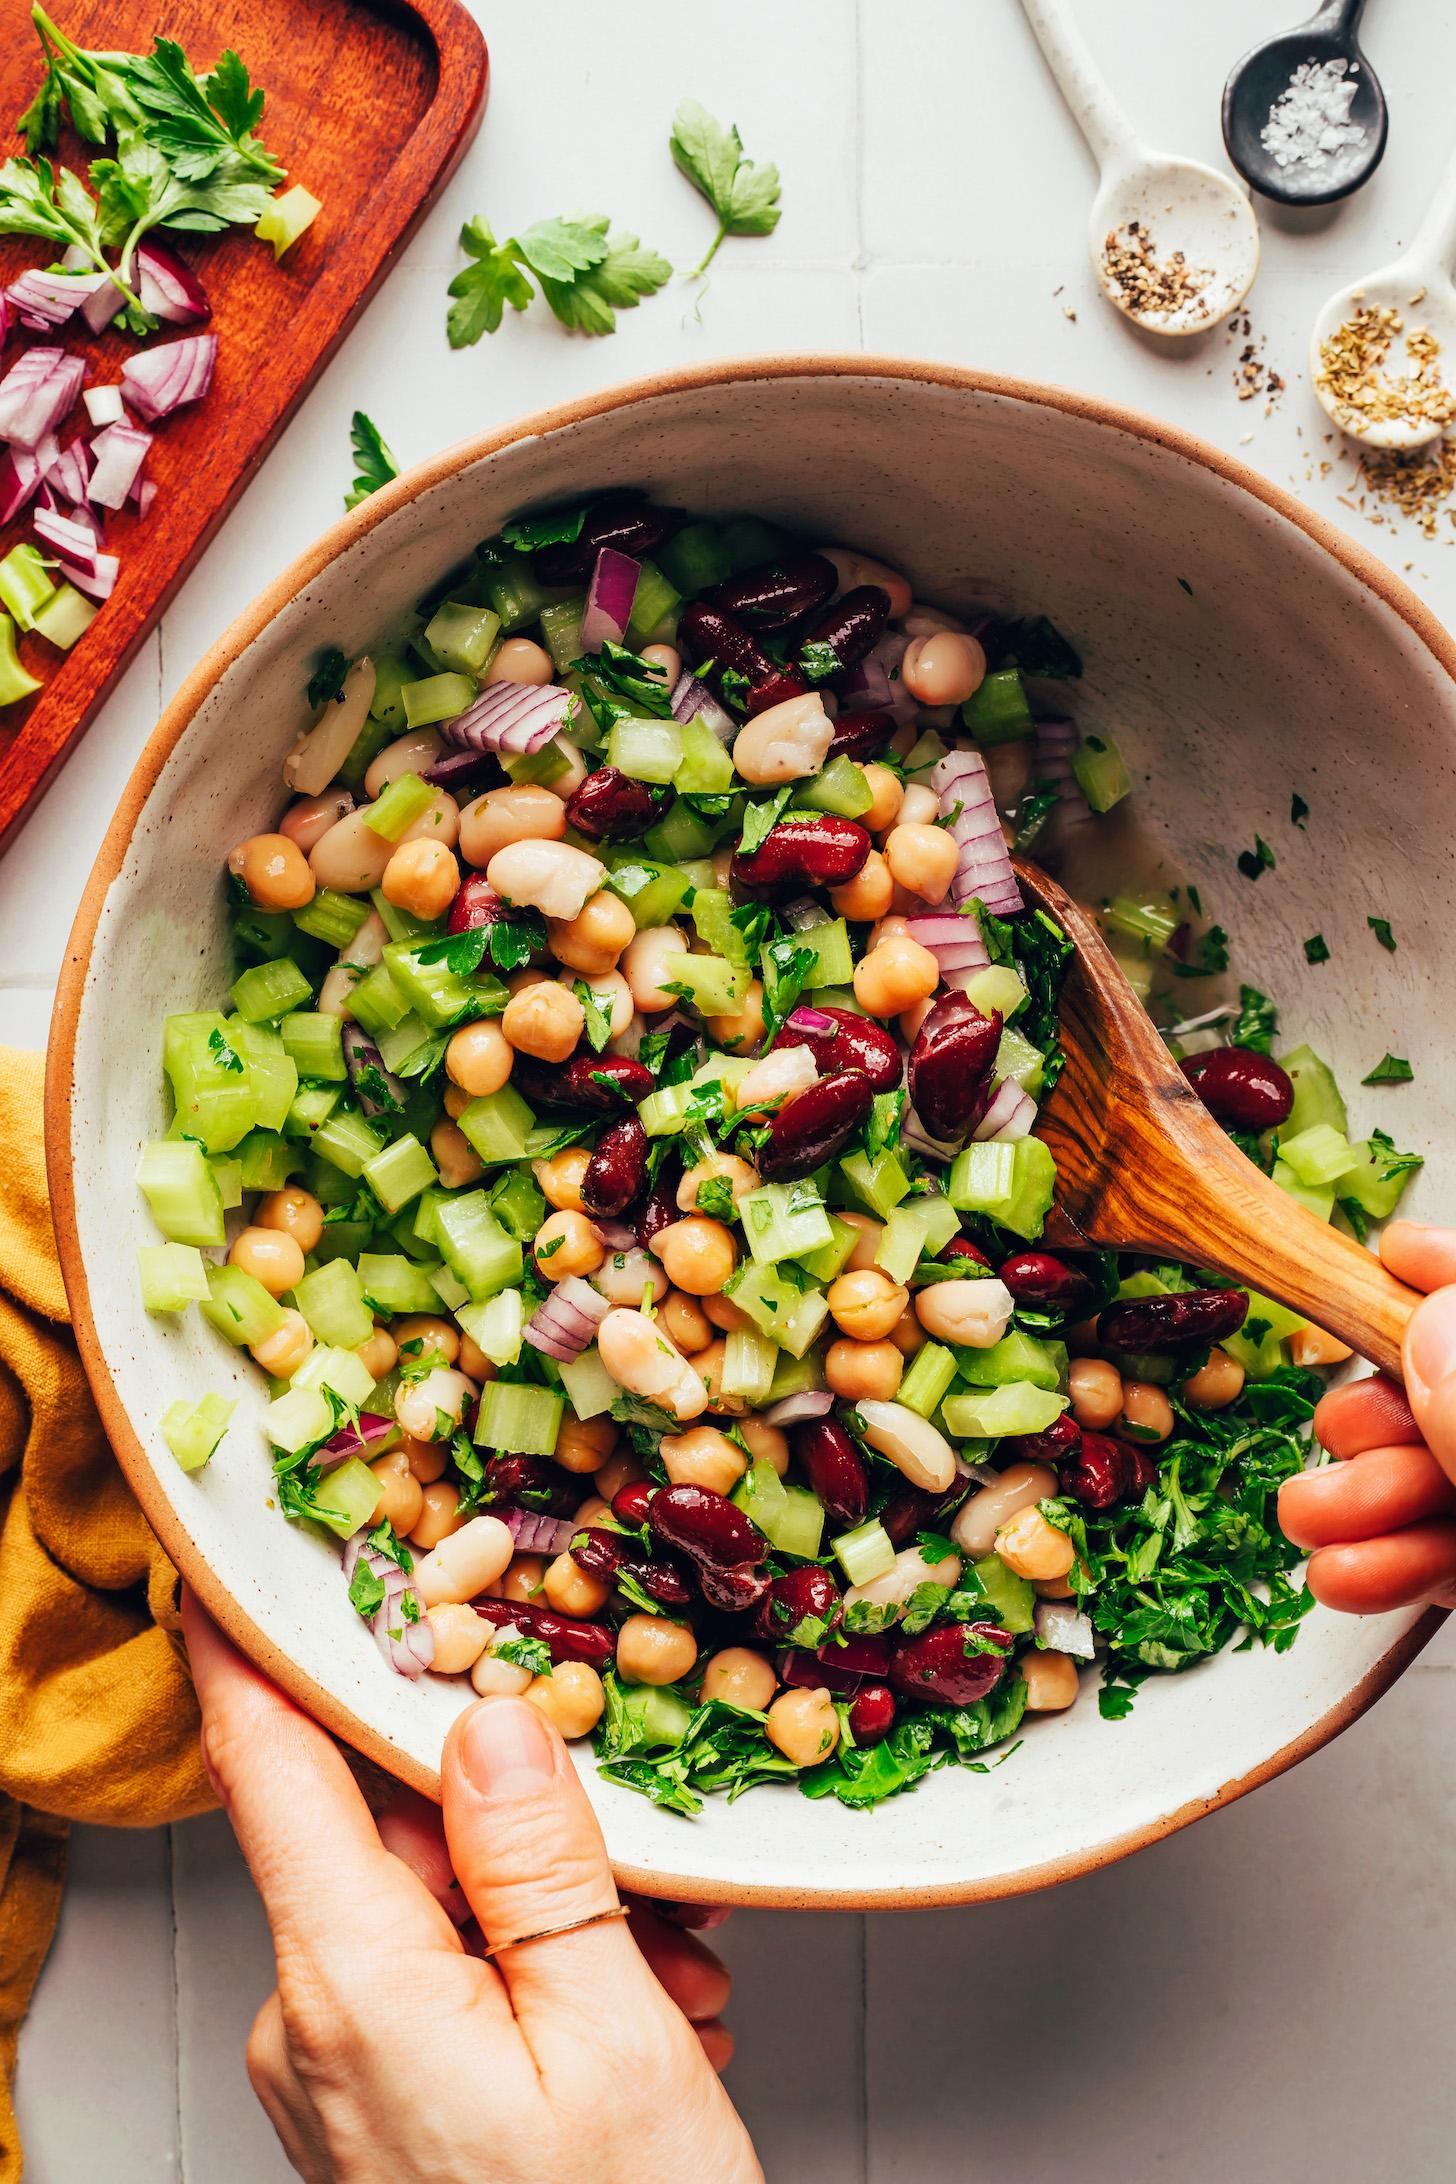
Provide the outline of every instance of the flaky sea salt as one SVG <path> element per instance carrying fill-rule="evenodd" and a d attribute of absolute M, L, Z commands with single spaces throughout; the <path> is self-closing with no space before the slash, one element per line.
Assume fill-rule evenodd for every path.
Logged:
<path fill-rule="evenodd" d="M 1331 59 L 1321 63 L 1313 61 L 1299 64 L 1261 131 L 1261 144 L 1281 169 L 1297 165 L 1317 170 L 1334 163 L 1337 154 L 1364 141 L 1367 130 L 1349 118 L 1357 85 L 1345 59 Z"/>

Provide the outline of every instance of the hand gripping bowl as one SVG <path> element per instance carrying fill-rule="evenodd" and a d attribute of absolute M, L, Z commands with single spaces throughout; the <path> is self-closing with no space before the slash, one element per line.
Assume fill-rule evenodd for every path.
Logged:
<path fill-rule="evenodd" d="M 187 681 L 146 747 L 111 826 L 71 938 L 52 1043 L 47 1121 L 56 1226 L 79 1342 L 108 1430 L 147 1515 L 189 1583 L 248 1653 L 337 1735 L 428 1793 L 459 1687 L 393 1676 L 338 1581 L 337 1550 L 284 1523 L 268 1502 L 262 1379 L 199 1320 L 149 1320 L 138 1299 L 133 1249 L 151 1234 L 133 1180 L 139 1146 L 164 1128 L 156 1041 L 164 1014 L 206 1005 L 227 983 L 220 869 L 231 844 L 271 822 L 311 660 L 327 644 L 355 653 L 514 510 L 625 482 L 695 510 L 752 510 L 881 556 L 941 603 L 1048 613 L 1086 649 L 1078 718 L 1113 729 L 1134 770 L 1141 818 L 1231 931 L 1243 974 L 1284 999 L 1288 1025 L 1356 1083 L 1389 1046 L 1413 1059 L 1412 1086 L 1369 1095 L 1371 1120 L 1438 1156 L 1445 1122 L 1442 961 L 1456 906 L 1450 811 L 1456 751 L 1456 647 L 1412 594 L 1369 555 L 1239 464 L 1171 428 L 1067 392 L 930 365 L 852 357 L 738 362 L 630 385 L 525 421 L 442 454 L 363 504 L 261 594 Z M 589 1749 L 576 1747 L 623 1882 L 683 1899 L 856 1907 L 964 1902 L 1033 1889 L 1105 1864 L 1233 1799 L 1324 1744 L 1387 1687 L 1433 1633 L 1440 1616 L 1412 1611 L 1365 1621 L 1314 1613 L 1291 1652 L 1228 1653 L 1190 1674 L 1148 1683 L 1125 1723 L 1103 1723 L 1089 1690 L 1071 1713 L 1033 1724 L 1011 1762 L 983 1776 L 951 1768 L 869 1816 L 771 1786 L 686 1822 L 598 1779 Z M 167 1404 L 213 1387 L 240 1399 L 228 1440 L 208 1470 L 184 1476 L 157 1432 Z M 1278 869 L 1252 887 L 1233 862 L 1257 834 L 1277 846 Z M 1364 920 L 1372 908 L 1394 922 L 1398 954 L 1374 949 Z M 1438 1157 L 1416 1209 L 1453 1211 Z M 1308 973 L 1300 942 L 1320 930 L 1334 960 Z M 1312 808 L 1305 833 L 1288 825 L 1294 789 Z"/>

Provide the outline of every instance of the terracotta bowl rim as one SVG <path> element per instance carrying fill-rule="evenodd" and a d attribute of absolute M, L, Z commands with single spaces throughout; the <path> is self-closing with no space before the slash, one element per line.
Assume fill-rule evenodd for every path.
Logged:
<path fill-rule="evenodd" d="M 89 962 L 105 897 L 123 865 L 137 822 L 167 760 L 220 678 L 294 598 L 378 524 L 437 484 L 512 444 L 550 434 L 644 400 L 752 381 L 804 378 L 911 382 L 1042 406 L 1124 434 L 1196 462 L 1294 525 L 1401 618 L 1456 685 L 1456 642 L 1426 605 L 1378 557 L 1278 485 L 1194 434 L 1129 407 L 1053 385 L 931 361 L 852 353 L 807 353 L 734 359 L 639 377 L 529 415 L 449 447 L 380 490 L 330 527 L 247 605 L 186 678 L 143 747 L 111 820 L 68 938 L 48 1044 L 44 1130 L 54 1229 L 79 1353 L 106 1431 L 146 1518 L 186 1583 L 243 1652 L 324 1727 L 381 1768 L 438 1801 L 439 1775 L 417 1765 L 297 1665 L 255 1625 L 192 1547 L 164 1494 L 118 1394 L 99 1342 L 80 1246 L 71 1151 L 75 1048 Z M 1325 1746 L 1389 1689 L 1441 1627 L 1446 1612 L 1432 1607 L 1403 1632 L 1344 1699 L 1254 1769 L 1147 1825 L 1037 1867 L 978 1881 L 893 1889 L 808 1891 L 765 1884 L 672 1881 L 674 1896 L 702 1902 L 834 1910 L 905 1909 L 988 1901 L 1038 1890 L 1099 1870 L 1237 1800 Z M 661 1885 L 653 1870 L 616 1863 L 620 1886 L 651 1892 Z"/>

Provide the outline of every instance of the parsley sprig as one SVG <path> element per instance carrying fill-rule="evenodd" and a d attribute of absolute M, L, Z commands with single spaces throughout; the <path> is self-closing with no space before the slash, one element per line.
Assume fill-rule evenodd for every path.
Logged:
<path fill-rule="evenodd" d="M 345 509 L 349 510 L 400 474 L 398 462 L 373 421 L 363 411 L 355 410 L 352 418 L 350 436 L 356 471 L 351 490 L 345 497 Z"/>
<path fill-rule="evenodd" d="M 781 216 L 779 175 L 776 165 L 747 160 L 737 126 L 720 124 L 694 99 L 681 102 L 673 122 L 669 145 L 675 164 L 710 205 L 718 220 L 717 232 L 691 277 L 703 274 L 726 237 L 764 235 L 774 231 Z"/>
<path fill-rule="evenodd" d="M 451 280 L 447 332 L 451 347 L 473 346 L 483 334 L 499 331 L 507 306 L 519 313 L 534 300 L 533 278 L 550 310 L 567 329 L 600 336 L 616 330 L 616 310 L 633 307 L 668 281 L 672 266 L 633 235 L 611 228 L 609 216 L 579 212 L 535 223 L 519 237 L 498 242 L 486 220 L 475 216 L 464 224 L 459 241 L 471 262 Z"/>

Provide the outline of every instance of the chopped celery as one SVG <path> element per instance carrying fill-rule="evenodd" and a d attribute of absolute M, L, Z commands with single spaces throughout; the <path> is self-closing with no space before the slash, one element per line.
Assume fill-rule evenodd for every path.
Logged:
<path fill-rule="evenodd" d="M 1004 1030 L 998 1047 L 994 1071 L 997 1080 L 1011 1078 L 1033 1099 L 1039 1095 L 1044 1082 L 1045 1060 L 1041 1052 L 1012 1027 Z"/>
<path fill-rule="evenodd" d="M 1306 1044 L 1279 1058 L 1280 1065 L 1290 1077 L 1294 1090 L 1294 1103 L 1283 1129 L 1296 1135 L 1317 1124 L 1326 1123 L 1347 1137 L 1349 1127 L 1347 1110 L 1332 1071 Z"/>
<path fill-rule="evenodd" d="M 349 1012 L 365 1032 L 377 1040 L 386 1033 L 396 1029 L 410 1013 L 410 1002 L 408 996 L 394 978 L 388 966 L 381 962 L 371 968 L 354 988 L 348 999 Z"/>
<path fill-rule="evenodd" d="M 163 1063 L 175 1097 L 177 1127 L 213 1153 L 231 1151 L 258 1121 L 256 1086 L 250 1082 L 242 1057 L 228 1041 L 226 1023 L 219 1013 L 170 1016 L 164 1024 Z"/>
<path fill-rule="evenodd" d="M 558 674 L 567 673 L 582 655 L 581 618 L 585 603 L 583 595 L 561 602 L 555 602 L 542 608 L 539 616 L 543 641 L 551 655 Z"/>
<path fill-rule="evenodd" d="M 895 1151 L 887 1150 L 872 1158 L 866 1153 L 855 1153 L 839 1161 L 839 1172 L 861 1203 L 879 1218 L 886 1220 L 896 1207 L 909 1193 L 910 1181 L 902 1163 Z"/>
<path fill-rule="evenodd" d="M 797 1261 L 815 1280 L 826 1284 L 832 1282 L 843 1269 L 860 1239 L 861 1230 L 831 1213 L 828 1217 L 831 1234 L 830 1242 L 812 1251 L 802 1254 Z"/>
<path fill-rule="evenodd" d="M 650 1138 L 678 1134 L 687 1127 L 687 1114 L 693 1095 L 691 1084 L 679 1083 L 650 1094 L 639 1103 L 638 1114 L 644 1130 Z"/>
<path fill-rule="evenodd" d="M 458 716 L 472 703 L 477 693 L 477 685 L 472 677 L 452 670 L 402 684 L 400 694 L 407 726 L 413 728 L 433 725 Z"/>
<path fill-rule="evenodd" d="M 206 1270 L 210 1297 L 199 1304 L 203 1316 L 236 1347 L 252 1346 L 278 1331 L 285 1323 L 285 1310 L 256 1279 L 235 1265 L 212 1265 Z"/>
<path fill-rule="evenodd" d="M 314 1348 L 293 1376 L 292 1387 L 321 1391 L 331 1390 L 347 1403 L 357 1406 L 365 1404 L 372 1394 L 375 1384 L 374 1377 L 353 1348 L 344 1348 L 331 1344 L 321 1344 Z"/>
<path fill-rule="evenodd" d="M 752 979 L 748 966 L 729 962 L 717 956 L 672 952 L 663 958 L 664 986 L 680 985 L 687 988 L 687 1002 L 704 1016 L 725 1015 L 737 1010 L 747 994 Z"/>
<path fill-rule="evenodd" d="M 708 951 L 735 964 L 748 964 L 750 957 L 744 934 L 733 921 L 733 902 L 727 891 L 712 886 L 695 889 L 691 907 L 691 915 L 700 941 Z"/>
<path fill-rule="evenodd" d="M 176 1245 L 219 1246 L 225 1241 L 224 1211 L 217 1182 L 202 1147 L 190 1139 L 156 1141 L 144 1148 L 137 1172 L 137 1182 L 163 1235 Z"/>
<path fill-rule="evenodd" d="M 1146 943 L 1139 943 L 1114 933 L 1110 937 L 1111 952 L 1128 983 L 1138 998 L 1146 1004 L 1152 992 L 1155 965 Z"/>
<path fill-rule="evenodd" d="M 935 1342 L 926 1342 L 914 1355 L 895 1396 L 895 1401 L 926 1419 L 930 1418 L 943 1400 L 955 1380 L 957 1371 L 956 1359 L 950 1350 Z"/>
<path fill-rule="evenodd" d="M 1385 1219 L 1393 1212 L 1420 1163 L 1408 1164 L 1408 1156 L 1397 1155 L 1389 1145 L 1370 1140 L 1356 1143 L 1353 1148 L 1358 1164 L 1340 1178 L 1340 1198 L 1352 1200 L 1372 1219 Z"/>
<path fill-rule="evenodd" d="M 508 1234 L 521 1241 L 533 1238 L 546 1218 L 546 1200 L 532 1177 L 523 1170 L 515 1169 L 497 1181 L 490 1193 L 490 1204 L 495 1217 Z"/>
<path fill-rule="evenodd" d="M 262 1024 L 250 1024 L 235 1016 L 226 1020 L 225 1037 L 244 1062 L 247 1085 L 255 1100 L 257 1129 L 268 1133 L 281 1129 L 298 1091 L 298 1070 L 287 1054 L 277 1029 Z M 239 1145 L 249 1142 L 246 1136 Z"/>
<path fill-rule="evenodd" d="M 371 1522 L 380 1497 L 379 1481 L 367 1464 L 357 1457 L 351 1457 L 331 1469 L 316 1488 L 312 1513 L 321 1524 L 341 1538 L 349 1538 Z"/>
<path fill-rule="evenodd" d="M 961 708 L 961 723 L 980 745 L 989 746 L 1030 738 L 1034 732 L 1034 723 L 1019 669 L 1008 666 L 986 674 L 977 689 Z"/>
<path fill-rule="evenodd" d="M 0 561 L 0 603 L 11 613 L 22 632 L 35 627 L 36 617 L 55 596 L 56 588 L 39 551 L 33 544 L 21 543 L 13 547 Z"/>
<path fill-rule="evenodd" d="M 527 1136 L 535 1124 L 535 1115 L 521 1096 L 508 1085 L 496 1092 L 473 1099 L 457 1119 L 459 1127 L 483 1162 L 490 1165 L 516 1161 L 524 1157 Z"/>
<path fill-rule="evenodd" d="M 490 609 L 467 603 L 447 602 L 438 608 L 425 630 L 425 639 L 443 666 L 473 676 L 483 671 L 495 646 L 500 630 L 500 617 Z"/>
<path fill-rule="evenodd" d="M 477 1444 L 502 1453 L 551 1455 L 555 1448 L 564 1409 L 563 1399 L 544 1387 L 493 1381 L 483 1388 L 474 1438 Z"/>
<path fill-rule="evenodd" d="M 720 548 L 728 561 L 728 573 L 734 574 L 762 562 L 771 561 L 788 552 L 797 550 L 802 543 L 792 533 L 757 516 L 734 518 L 723 526 L 719 535 Z"/>
<path fill-rule="evenodd" d="M 1057 1391 L 1063 1386 L 1069 1357 L 1065 1343 L 1040 1339 L 1013 1328 L 996 1343 L 981 1349 L 962 1347 L 956 1351 L 961 1376 L 975 1387 L 993 1387 L 1025 1381 L 1044 1390 Z"/>
<path fill-rule="evenodd" d="M 821 1550 L 826 1511 L 815 1495 L 806 1487 L 792 1486 L 788 1489 L 784 1509 L 776 1516 L 772 1530 L 765 1527 L 772 1545 L 780 1552 L 807 1560 L 817 1560 Z M 800 1642 L 790 1632 L 788 1643 Z"/>
<path fill-rule="evenodd" d="M 275 1024 L 283 1017 L 298 1010 L 312 999 L 313 989 L 309 980 L 297 965 L 288 958 L 253 966 L 242 972 L 232 987 L 231 996 L 237 1012 L 246 1022 Z"/>
<path fill-rule="evenodd" d="M 270 197 L 255 225 L 254 232 L 259 240 L 272 245 L 277 263 L 309 227 L 322 209 L 322 203 L 300 183 Z"/>
<path fill-rule="evenodd" d="M 400 1254 L 364 1254 L 358 1259 L 357 1276 L 364 1299 L 373 1310 L 391 1315 L 434 1312 L 438 1302 L 427 1269 Z"/>
<path fill-rule="evenodd" d="M 907 1284 L 921 1257 L 941 1247 L 930 1242 L 934 1200 L 918 1199 L 908 1204 L 902 1204 L 892 1211 L 876 1245 L 875 1264 L 897 1284 Z M 939 1202 L 954 1219 L 954 1213 L 945 1200 Z M 941 1243 L 948 1242 L 950 1237 L 942 1237 Z M 952 1235 L 958 1231 L 958 1221 Z"/>
<path fill-rule="evenodd" d="M 966 996 L 976 1008 L 987 1014 L 997 1010 L 1007 1024 L 1022 1009 L 1028 998 L 1028 989 L 1015 970 L 1006 965 L 993 965 L 971 976 L 964 988 Z"/>
<path fill-rule="evenodd" d="M 896 1554 L 891 1539 L 878 1519 L 872 1519 L 850 1531 L 837 1536 L 830 1543 L 850 1585 L 865 1585 L 886 1574 L 895 1567 Z"/>
<path fill-rule="evenodd" d="M 342 1018 L 315 1011 L 294 1011 L 283 1017 L 278 1026 L 285 1052 L 298 1070 L 300 1080 L 327 1083 L 347 1081 L 347 1073 L 342 1044 Z"/>
<path fill-rule="evenodd" d="M 770 1402 L 775 1403 L 794 1394 L 820 1390 L 823 1385 L 820 1360 L 812 1349 L 801 1358 L 795 1358 L 787 1351 L 781 1351 L 776 1362 L 773 1382 L 770 1391 Z"/>
<path fill-rule="evenodd" d="M 650 829 L 644 838 L 645 849 L 656 859 L 669 865 L 678 865 L 689 859 L 710 855 L 717 842 L 716 829 L 679 798 L 669 808 L 665 816 Z"/>
<path fill-rule="evenodd" d="M 1158 951 L 1164 948 L 1184 919 L 1167 895 L 1139 897 L 1124 894 L 1114 897 L 1101 914 L 1102 923 L 1115 932 L 1149 943 Z"/>
<path fill-rule="evenodd" d="M 430 1269 L 430 1281 L 439 1299 L 451 1313 L 458 1313 L 459 1308 L 468 1304 L 470 1300 L 470 1292 L 464 1283 L 459 1280 L 448 1265 L 441 1263 Z"/>
<path fill-rule="evenodd" d="M 636 1685 L 623 1683 L 619 1687 L 622 1713 L 631 1729 L 631 1751 L 671 1751 L 683 1742 L 693 1719 L 692 1709 L 672 1690 L 646 1684 Z"/>
<path fill-rule="evenodd" d="M 903 762 L 907 776 L 915 777 L 929 771 L 946 753 L 946 746 L 942 738 L 932 729 L 921 735 L 906 756 Z"/>
<path fill-rule="evenodd" d="M 1109 811 L 1130 792 L 1132 784 L 1125 764 L 1116 746 L 1110 740 L 1089 734 L 1074 752 L 1071 761 L 1074 774 L 1092 811 L 1099 814 Z"/>
<path fill-rule="evenodd" d="M 524 629 L 535 622 L 549 603 L 549 593 L 536 581 L 528 557 L 515 551 L 506 551 L 500 560 L 486 569 L 483 588 L 503 631 L 509 634 Z"/>
<path fill-rule="evenodd" d="M 620 1386 L 605 1369 L 595 1345 L 591 1345 L 575 1359 L 561 1362 L 559 1370 L 561 1380 L 576 1416 L 582 1420 L 607 1414 L 622 1392 Z"/>
<path fill-rule="evenodd" d="M 690 881 L 675 868 L 635 856 L 609 870 L 605 884 L 609 890 L 627 903 L 640 930 L 654 928 L 669 921 L 690 891 Z"/>
<path fill-rule="evenodd" d="M 34 616 L 33 626 L 36 633 L 61 650 L 69 650 L 88 631 L 100 608 L 69 583 L 62 583 Z"/>
<path fill-rule="evenodd" d="M 307 1273 L 298 1282 L 293 1293 L 294 1301 L 318 1342 L 351 1351 L 371 1338 L 373 1331 L 373 1315 L 364 1297 L 359 1272 L 344 1259 L 336 1259 Z"/>
<path fill-rule="evenodd" d="M 444 1199 L 436 1210 L 435 1223 L 448 1267 L 465 1286 L 472 1302 L 479 1302 L 520 1283 L 524 1270 L 522 1244 L 501 1227 L 492 1211 L 486 1191 L 479 1189 Z"/>
<path fill-rule="evenodd" d="M 379 1035 L 377 1042 L 384 1065 L 388 1070 L 406 1075 L 410 1073 L 406 1066 L 414 1055 L 429 1042 L 433 1035 L 431 1028 L 420 1015 L 410 1012 L 394 1030 Z"/>
<path fill-rule="evenodd" d="M 745 1400 L 754 1410 L 766 1406 L 777 1353 L 775 1343 L 751 1326 L 732 1329 L 727 1335 L 721 1378 L 721 1392 L 725 1397 Z"/>
<path fill-rule="evenodd" d="M 490 973 L 480 980 L 463 978 L 444 960 L 426 960 L 420 951 L 430 944 L 413 938 L 388 942 L 382 957 L 396 986 L 407 996 L 410 1006 L 433 1030 L 452 1026 L 482 993 L 490 999 L 498 998 L 494 989 L 501 984 Z M 502 1008 L 507 997 L 502 986 L 498 995 Z"/>
<path fill-rule="evenodd" d="M 374 802 L 365 806 L 362 814 L 365 826 L 382 839 L 397 843 L 429 807 L 437 792 L 416 773 L 407 771 L 394 777 Z"/>
<path fill-rule="evenodd" d="M 679 725 L 680 760 L 671 781 L 678 795 L 715 795 L 727 793 L 737 785 L 732 758 L 727 748 L 702 720 L 696 717 Z"/>
<path fill-rule="evenodd" d="M 518 1289 L 508 1289 L 480 1303 L 467 1303 L 457 1308 L 457 1321 L 487 1358 L 498 1368 L 514 1365 L 519 1359 L 525 1315 L 522 1297 Z M 579 1417 L 587 1415 L 577 1406 L 573 1395 L 573 1405 Z"/>
<path fill-rule="evenodd" d="M 657 641 L 670 641 L 676 626 L 676 613 L 681 604 L 680 594 L 668 581 L 659 567 L 650 560 L 644 560 L 641 565 L 627 632 L 628 642 L 636 646 Z"/>
<path fill-rule="evenodd" d="M 992 1438 L 1002 1435 L 1021 1435 L 1045 1431 L 1066 1408 L 1065 1397 L 1025 1381 L 956 1394 L 945 1399 L 942 1413 L 949 1432 L 957 1438 Z"/>
<path fill-rule="evenodd" d="M 361 1115 L 345 1108 L 332 1113 L 313 1136 L 314 1151 L 348 1178 L 359 1178 L 368 1162 L 383 1150 L 385 1141 L 380 1132 Z"/>
<path fill-rule="evenodd" d="M 734 1487 L 729 1498 L 770 1538 L 772 1527 L 788 1504 L 788 1490 L 771 1465 L 761 1458 L 753 1462 Z"/>
<path fill-rule="evenodd" d="M 380 887 L 371 891 L 370 902 L 384 924 L 391 942 L 406 942 L 439 937 L 442 928 L 439 920 L 431 921 L 422 919 L 401 906 L 393 903 Z"/>
<path fill-rule="evenodd" d="M 628 718 L 615 722 L 608 738 L 607 755 L 608 763 L 634 779 L 657 786 L 670 784 L 683 761 L 682 735 L 679 725 L 672 721 Z"/>
<path fill-rule="evenodd" d="M 242 1140 L 237 1151 L 243 1189 L 251 1191 L 273 1192 L 282 1189 L 299 1163 L 297 1154 L 275 1130 L 259 1127 Z"/>
<path fill-rule="evenodd" d="M 194 1402 L 178 1399 L 168 1406 L 160 1421 L 160 1430 L 164 1441 L 180 1467 L 186 1472 L 195 1472 L 206 1465 L 220 1443 L 236 1406 L 234 1401 L 211 1393 Z"/>
<path fill-rule="evenodd" d="M 808 950 L 813 960 L 805 971 L 804 986 L 815 991 L 847 983 L 852 979 L 854 966 L 847 925 L 843 918 L 835 918 L 794 932 L 792 944 L 795 950 Z M 775 977 L 770 994 L 777 994 L 778 981 Z M 773 964 L 771 955 L 766 963 Z"/>
<path fill-rule="evenodd" d="M 1009 1568 L 998 1556 L 993 1553 L 974 1561 L 962 1574 L 962 1587 L 976 1586 L 991 1606 L 994 1621 L 1016 1636 L 1033 1630 L 1036 1597 L 1032 1584 Z"/>
<path fill-rule="evenodd" d="M 754 1259 L 764 1265 L 801 1256 L 832 1241 L 828 1216 L 818 1192 L 808 1180 L 787 1183 L 769 1183 L 745 1195 L 737 1208 Z"/>
<path fill-rule="evenodd" d="M 821 1290 L 803 1290 L 771 1265 L 745 1259 L 730 1279 L 725 1292 L 771 1343 L 797 1357 L 802 1356 L 820 1331 L 829 1308 Z"/>
<path fill-rule="evenodd" d="M 1249 1380 L 1266 1381 L 1288 1363 L 1287 1339 L 1307 1327 L 1310 1322 L 1275 1301 L 1250 1288 L 1248 1314 L 1242 1327 L 1221 1340 L 1221 1346 L 1244 1367 Z"/>
<path fill-rule="evenodd" d="M 1333 1185 L 1319 1186 L 1306 1185 L 1289 1164 L 1276 1157 L 1272 1171 L 1272 1181 L 1321 1221 L 1329 1221 L 1333 1214 L 1335 1193 Z"/>
<path fill-rule="evenodd" d="M 137 1255 L 142 1302 L 145 1310 L 153 1314 L 181 1312 L 189 1303 L 200 1301 L 210 1295 L 205 1264 L 197 1247 L 175 1242 L 140 1246 Z"/>
<path fill-rule="evenodd" d="M 705 522 L 694 522 L 686 525 L 657 550 L 657 560 L 667 578 L 683 597 L 691 597 L 728 578 L 732 567 L 719 527 Z"/>
<path fill-rule="evenodd" d="M 957 1156 L 951 1170 L 948 1196 L 953 1207 L 982 1214 L 1030 1239 L 1040 1234 L 1055 1182 L 1055 1164 L 1048 1150 L 1034 1137 L 1011 1143 L 974 1143 Z"/>
<path fill-rule="evenodd" d="M 873 794 L 862 769 L 846 756 L 840 755 L 830 761 L 819 775 L 797 790 L 793 799 L 794 807 L 833 814 L 857 821 L 873 804 Z"/>
<path fill-rule="evenodd" d="M 438 1180 L 437 1171 L 427 1151 L 412 1135 L 404 1134 L 365 1163 L 362 1174 L 386 1211 L 397 1212 L 413 1198 Z"/>
<path fill-rule="evenodd" d="M 549 785 L 568 771 L 571 763 L 569 754 L 576 748 L 566 736 L 558 735 L 533 753 L 502 753 L 499 761 L 509 780 L 515 784 Z"/>
<path fill-rule="evenodd" d="M 241 1162 L 232 1156 L 210 1156 L 210 1163 L 216 1178 L 225 1212 L 240 1207 L 242 1200 L 243 1186 Z"/>
<path fill-rule="evenodd" d="M 393 669 L 403 681 L 413 671 L 386 655 L 376 661 L 376 693 L 373 708 L 360 729 L 338 772 L 340 782 L 355 792 L 359 791 L 368 768 L 381 749 L 405 728 L 403 707 L 398 698 L 399 683 L 386 680 Z"/>
<path fill-rule="evenodd" d="M 1359 1165 L 1360 1153 L 1341 1132 L 1328 1123 L 1317 1123 L 1291 1136 L 1280 1133 L 1278 1157 L 1291 1168 L 1299 1182 L 1310 1187 L 1318 1187 L 1337 1181 Z"/>
<path fill-rule="evenodd" d="M 0 612 L 0 709 L 16 703 L 40 689 L 42 684 L 21 665 L 16 648 L 15 626 L 8 614 Z"/>

